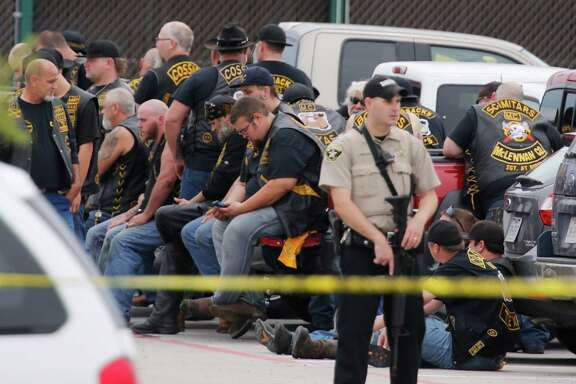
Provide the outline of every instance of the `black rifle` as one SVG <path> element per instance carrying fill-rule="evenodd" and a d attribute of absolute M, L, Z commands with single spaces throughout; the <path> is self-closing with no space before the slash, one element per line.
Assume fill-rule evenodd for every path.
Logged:
<path fill-rule="evenodd" d="M 413 275 L 416 263 L 412 252 L 405 250 L 400 246 L 405 233 L 411 196 L 405 195 L 386 198 L 386 201 L 392 205 L 393 211 L 393 218 L 396 225 L 397 231 L 388 236 L 390 245 L 394 252 L 394 276 L 409 276 Z M 399 293 L 393 296 L 393 309 L 391 319 L 388 319 L 391 332 L 391 368 L 390 372 L 391 378 L 391 382 L 395 382 L 398 374 L 399 341 L 402 336 L 408 335 L 408 331 L 405 329 L 406 295 Z"/>

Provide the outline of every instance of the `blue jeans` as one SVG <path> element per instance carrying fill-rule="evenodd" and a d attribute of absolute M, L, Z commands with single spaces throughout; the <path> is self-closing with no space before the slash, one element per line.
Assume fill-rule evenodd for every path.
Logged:
<path fill-rule="evenodd" d="M 54 208 L 57 212 L 62 218 L 70 229 L 74 232 L 75 228 L 74 225 L 73 216 L 70 210 L 70 203 L 66 196 L 55 193 L 44 193 L 44 196 Z"/>
<path fill-rule="evenodd" d="M 93 260 L 98 266 L 99 270 L 104 274 L 108 261 L 108 253 L 112 239 L 127 226 L 124 224 L 116 226 L 108 230 L 110 219 L 109 219 L 94 226 L 89 229 L 86 236 L 85 247 L 86 250 Z"/>
<path fill-rule="evenodd" d="M 156 248 L 164 243 L 156 226 L 155 220 L 142 225 L 133 227 L 127 227 L 116 234 L 110 243 L 109 254 L 109 260 L 105 271 L 105 275 L 110 277 L 121 276 L 131 276 L 153 270 L 154 252 Z M 132 301 L 132 297 L 134 293 L 134 289 L 124 289 L 114 288 L 112 292 L 126 320 L 129 320 Z"/>
<path fill-rule="evenodd" d="M 205 223 L 203 221 L 204 217 L 199 217 L 184 226 L 181 231 L 181 237 L 183 243 L 187 249 L 200 273 L 203 275 L 220 275 L 220 265 L 217 259 L 212 240 L 212 227 L 215 222 L 214 218 Z"/>
<path fill-rule="evenodd" d="M 100 213 L 100 217 L 96 219 L 96 214 L 98 210 L 93 210 L 89 212 L 88 217 L 85 223 L 85 231 L 87 232 L 90 228 L 111 218 L 112 217 L 110 213 L 102 211 L 99 211 Z"/>
<path fill-rule="evenodd" d="M 261 236 L 275 236 L 284 235 L 285 231 L 276 212 L 273 207 L 266 207 L 237 216 L 230 221 L 216 221 L 212 228 L 214 247 L 220 262 L 222 276 L 235 276 L 249 275 L 254 248 Z M 230 292 L 216 291 L 213 297 L 214 304 L 221 305 L 237 303 L 241 298 L 254 305 L 263 305 L 263 295 L 258 293 L 252 293 L 244 295 L 240 292 Z"/>
<path fill-rule="evenodd" d="M 425 325 L 426 329 L 422 345 L 421 356 L 424 361 L 436 367 L 446 369 L 450 369 L 454 368 L 452 347 L 452 335 L 446 328 L 448 325 L 436 317 L 430 316 L 425 317 Z"/>
<path fill-rule="evenodd" d="M 74 230 L 76 235 L 81 242 L 83 243 L 85 242 L 86 232 L 86 228 L 84 218 L 84 204 L 80 204 L 78 211 L 74 214 L 73 215 Z"/>
<path fill-rule="evenodd" d="M 185 165 L 182 176 L 180 193 L 180 197 L 186 199 L 190 199 L 198 194 L 206 185 L 208 181 L 210 176 L 210 172 L 203 171 L 199 171 L 191 169 Z"/>
<path fill-rule="evenodd" d="M 519 315 L 521 324 L 520 335 L 519 334 L 520 342 L 523 347 L 531 347 L 546 346 L 550 340 L 551 336 L 550 331 L 543 326 L 534 324 L 528 316 L 523 315 Z"/>

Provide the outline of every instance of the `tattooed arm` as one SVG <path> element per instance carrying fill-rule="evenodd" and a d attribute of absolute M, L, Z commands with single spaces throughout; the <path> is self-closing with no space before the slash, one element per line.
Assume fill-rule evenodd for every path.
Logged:
<path fill-rule="evenodd" d="M 120 157 L 130 151 L 135 143 L 131 133 L 125 127 L 118 126 L 108 133 L 106 135 L 98 154 L 98 176 L 100 176 L 106 172 L 118 159 Z"/>

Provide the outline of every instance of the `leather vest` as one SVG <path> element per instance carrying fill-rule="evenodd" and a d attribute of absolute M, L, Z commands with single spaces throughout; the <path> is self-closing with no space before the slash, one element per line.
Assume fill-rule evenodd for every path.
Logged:
<path fill-rule="evenodd" d="M 473 159 L 480 190 L 484 192 L 494 188 L 495 182 L 501 183 L 507 179 L 512 180 L 517 176 L 524 174 L 537 166 L 552 153 L 551 144 L 544 130 L 532 129 L 535 123 L 544 121 L 538 111 L 518 100 L 512 99 L 500 99 L 485 105 L 473 105 L 477 118 L 477 126 L 475 138 L 471 146 L 471 155 Z"/>
<path fill-rule="evenodd" d="M 114 89 L 119 88 L 123 88 L 127 90 L 131 93 L 133 93 L 130 87 L 123 81 L 119 77 L 117 79 L 110 83 L 102 87 L 94 85 L 90 87 L 87 91 L 97 97 L 99 108 L 100 115 L 102 115 L 102 110 L 104 103 L 105 98 L 108 92 Z"/>
<path fill-rule="evenodd" d="M 96 109 L 98 109 L 98 103 L 95 96 L 83 90 L 77 86 L 72 86 L 64 100 L 71 123 L 74 127 L 77 134 L 82 128 L 77 126 L 77 117 L 82 114 L 84 110 L 89 103 L 95 103 Z M 82 194 L 85 195 L 96 193 L 98 189 L 95 179 L 97 174 L 98 153 L 102 140 L 101 136 L 94 142 L 92 155 L 88 172 L 84 185 L 82 189 Z M 102 131 L 99 126 L 99 131 Z"/>
<path fill-rule="evenodd" d="M 201 68 L 193 62 L 189 56 L 177 56 L 164 63 L 161 67 L 150 70 L 157 76 L 158 84 L 158 93 L 154 98 L 161 100 L 168 105 L 170 105 L 172 101 L 172 95 L 181 83 L 188 78 L 195 72 Z"/>
<path fill-rule="evenodd" d="M 146 183 L 143 202 L 142 201 L 141 208 L 143 209 L 147 206 L 154 187 L 160 173 L 162 154 L 164 150 L 166 142 L 165 138 L 163 135 L 161 141 L 153 146 L 149 153 L 148 159 L 149 165 L 148 177 Z M 172 193 L 166 198 L 162 205 L 166 205 L 173 204 L 173 198 L 177 196 L 179 189 L 177 187 L 179 183 L 175 183 Z"/>
<path fill-rule="evenodd" d="M 322 140 L 327 145 L 340 133 L 344 132 L 346 125 L 346 121 L 340 114 L 335 111 L 316 104 L 312 101 L 308 100 L 301 100 L 291 105 L 294 110 L 294 112 L 303 123 L 310 129 L 320 129 L 325 132 L 326 140 Z"/>
<path fill-rule="evenodd" d="M 204 99 L 199 101 L 192 109 L 189 115 L 186 128 L 182 130 L 180 141 L 184 156 L 187 165 L 193 169 L 208 172 L 212 170 L 217 160 L 221 147 L 216 137 L 211 130 L 210 126 L 205 117 L 204 106 L 205 101 L 217 95 L 232 95 L 233 91 L 230 85 L 243 79 L 246 67 L 238 62 L 228 62 L 213 66 L 212 77 L 206 81 L 213 81 L 213 89 L 209 96 Z"/>
<path fill-rule="evenodd" d="M 445 134 L 442 122 L 439 116 L 432 110 L 420 105 L 415 105 L 413 106 L 408 106 L 400 108 L 402 112 L 415 114 L 421 122 L 423 128 L 421 132 L 422 136 L 422 141 L 426 148 L 437 149 L 441 149 L 445 138 Z"/>
<path fill-rule="evenodd" d="M 274 204 L 274 208 L 278 215 L 287 235 L 291 237 L 297 236 L 310 229 L 319 222 L 327 207 L 327 195 L 318 187 L 319 177 L 319 172 L 308 171 L 304 172 L 295 187 Z M 324 151 L 325 146 L 315 134 L 290 115 L 279 112 L 273 122 L 267 139 L 262 151 L 258 165 L 257 174 L 257 179 L 261 186 L 265 185 L 269 180 L 269 155 L 268 151 L 271 143 L 278 132 L 282 129 L 292 129 L 304 135 L 314 142 L 320 152 Z"/>
<path fill-rule="evenodd" d="M 8 163 L 31 173 L 32 147 L 33 143 L 32 132 L 33 127 L 24 119 L 18 100 L 20 92 L 18 92 L 8 101 L 8 116 L 14 118 L 19 129 L 27 134 L 28 142 L 24 144 L 2 144 L 3 160 Z M 65 107 L 60 99 L 54 98 L 51 103 L 52 107 L 52 137 L 58 149 L 66 170 L 66 183 L 69 187 L 72 184 L 74 176 L 72 166 L 72 156 L 71 151 L 76 149 L 76 142 L 71 143 L 69 135 L 70 133 L 73 141 L 75 136 L 68 124 Z"/>
<path fill-rule="evenodd" d="M 456 254 L 448 263 L 455 264 L 465 272 L 465 277 L 491 278 L 498 277 L 501 285 L 502 297 L 479 300 L 476 306 L 462 304 L 465 299 L 459 299 L 461 305 L 456 305 L 456 300 L 451 300 L 447 305 L 449 330 L 453 335 L 453 358 L 457 366 L 475 356 L 483 356 L 492 358 L 503 355 L 513 347 L 520 330 L 520 323 L 511 298 L 508 293 L 505 278 L 493 263 L 487 261 L 478 253 L 469 249 Z"/>
<path fill-rule="evenodd" d="M 128 153 L 118 158 L 114 164 L 105 174 L 101 175 L 99 182 L 100 186 L 100 191 L 98 197 L 98 208 L 115 216 L 126 211 L 136 205 L 139 195 L 144 192 L 147 175 L 148 165 L 148 152 L 141 140 L 137 124 L 136 116 L 132 116 L 118 125 L 126 128 L 132 135 L 135 141 L 133 146 Z"/>

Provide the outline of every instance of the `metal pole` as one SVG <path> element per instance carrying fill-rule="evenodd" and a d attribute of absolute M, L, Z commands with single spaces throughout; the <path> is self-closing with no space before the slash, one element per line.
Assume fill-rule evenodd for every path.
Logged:
<path fill-rule="evenodd" d="M 14 23 L 14 44 L 16 44 L 21 41 L 20 40 L 20 20 L 22 16 L 21 12 L 20 11 L 20 0 L 14 0 L 14 11 L 13 15 Z"/>
<path fill-rule="evenodd" d="M 346 24 L 350 24 L 350 0 L 345 0 L 344 9 L 344 23 Z"/>
<path fill-rule="evenodd" d="M 18 42 L 24 41 L 26 39 L 32 34 L 33 30 L 33 20 L 34 0 L 16 0 L 18 7 L 19 14 L 18 25 L 19 30 L 18 37 L 19 38 Z"/>

